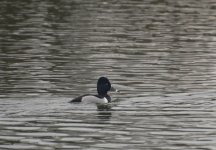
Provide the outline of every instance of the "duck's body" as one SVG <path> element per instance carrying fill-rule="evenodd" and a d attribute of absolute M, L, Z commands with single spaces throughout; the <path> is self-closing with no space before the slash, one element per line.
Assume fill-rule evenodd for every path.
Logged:
<path fill-rule="evenodd" d="M 108 91 L 115 89 L 112 87 L 111 88 L 111 83 L 109 81 L 106 77 L 101 77 L 98 79 L 97 86 L 97 90 L 98 94 L 96 95 L 92 95 L 88 94 L 77 97 L 70 101 L 71 102 L 73 103 L 74 102 L 90 103 L 101 104 L 110 103 L 111 102 L 111 98 L 108 94 L 107 95 Z"/>
<path fill-rule="evenodd" d="M 102 104 L 109 103 L 111 102 L 111 98 L 108 94 L 106 97 L 98 96 L 100 95 L 95 95 L 85 94 L 87 95 L 83 95 L 73 99 L 71 102 L 76 102 L 89 103 L 93 103 Z"/>

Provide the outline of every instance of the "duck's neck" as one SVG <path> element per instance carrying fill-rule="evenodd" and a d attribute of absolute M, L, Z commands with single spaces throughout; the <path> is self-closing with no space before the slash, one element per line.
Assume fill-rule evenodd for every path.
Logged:
<path fill-rule="evenodd" d="M 106 97 L 108 95 L 106 91 L 106 93 L 102 93 L 98 92 L 98 96 L 101 97 Z"/>
<path fill-rule="evenodd" d="M 107 91 L 103 86 L 99 86 L 98 84 L 97 89 L 98 95 L 106 97 L 105 96 L 107 95 Z"/>

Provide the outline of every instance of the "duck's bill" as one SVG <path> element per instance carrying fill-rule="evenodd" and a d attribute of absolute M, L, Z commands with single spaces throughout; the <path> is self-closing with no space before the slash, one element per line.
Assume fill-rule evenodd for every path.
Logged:
<path fill-rule="evenodd" d="M 117 88 L 111 87 L 110 91 L 113 92 L 119 92 L 119 90 L 115 89 Z"/>

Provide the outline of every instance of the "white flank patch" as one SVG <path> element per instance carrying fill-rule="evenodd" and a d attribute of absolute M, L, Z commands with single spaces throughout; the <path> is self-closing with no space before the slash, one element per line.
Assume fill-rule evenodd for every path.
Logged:
<path fill-rule="evenodd" d="M 92 95 L 88 96 L 84 96 L 82 99 L 82 102 L 85 103 L 90 103 L 99 104 L 103 104 L 108 103 L 108 101 L 105 97 L 101 99 L 95 96 L 90 96 Z"/>

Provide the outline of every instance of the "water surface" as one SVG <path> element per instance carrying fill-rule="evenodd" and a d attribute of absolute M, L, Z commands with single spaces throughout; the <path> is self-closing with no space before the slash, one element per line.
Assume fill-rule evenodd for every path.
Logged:
<path fill-rule="evenodd" d="M 150 149 L 155 150 L 160 149 L 169 150 L 196 149 L 214 150 L 216 146 L 216 113 L 215 109 L 216 101 L 216 65 L 216 40 L 215 36 L 216 18 L 216 2 L 212 0 L 173 1 L 169 0 L 127 0 L 122 2 L 111 0 L 80 1 L 76 0 L 49 1 L 34 0 L 28 1 L 10 1 L 2 0 L 0 7 L 0 130 L 0 149 L 28 150 L 35 149 L 112 149 Z M 98 110 L 96 106 L 72 105 L 67 102 L 81 94 L 96 93 L 96 83 L 99 76 L 107 76 L 111 81 L 121 92 L 117 93 L 111 93 L 113 100 L 110 110 Z"/>

